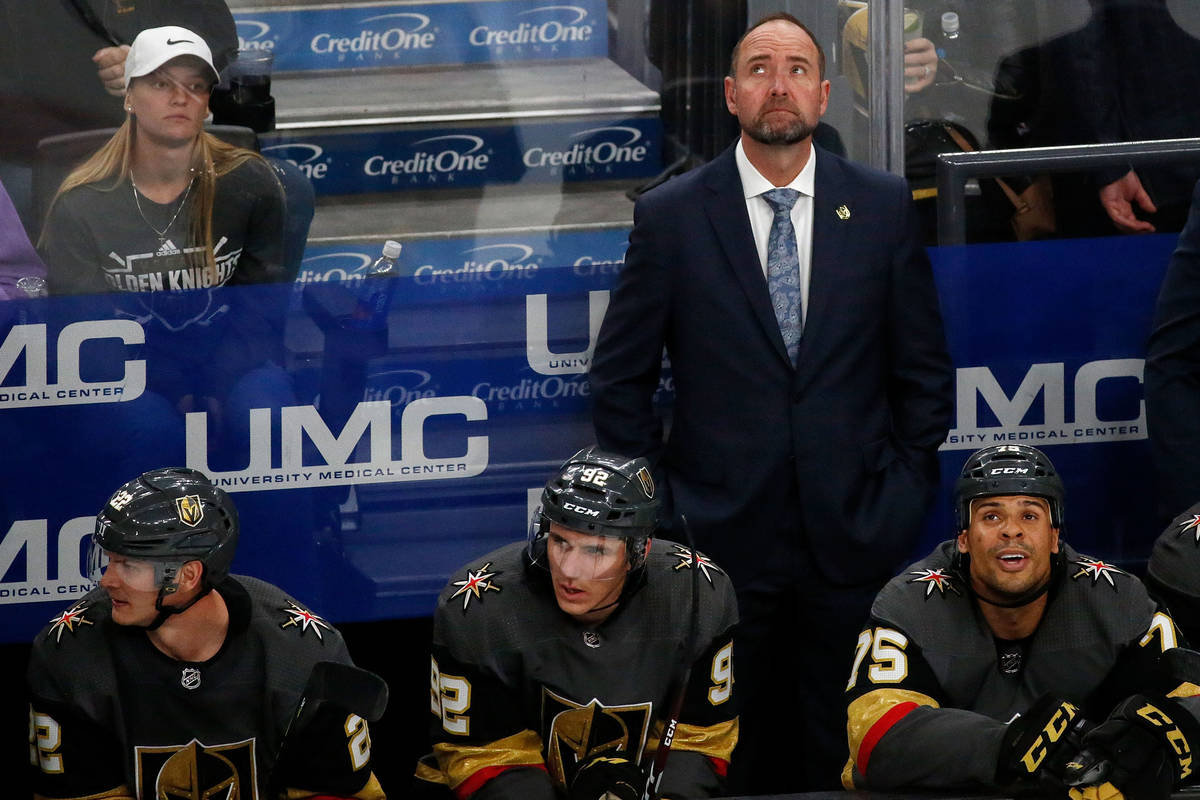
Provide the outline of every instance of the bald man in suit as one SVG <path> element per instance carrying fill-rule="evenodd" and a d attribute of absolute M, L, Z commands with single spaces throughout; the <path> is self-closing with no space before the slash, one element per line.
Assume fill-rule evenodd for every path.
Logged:
<path fill-rule="evenodd" d="M 731 766 L 731 791 L 761 793 L 836 788 L 847 748 L 841 702 L 856 638 L 875 593 L 911 554 L 937 478 L 936 449 L 947 433 L 952 406 L 952 375 L 934 283 L 904 179 L 851 163 L 812 145 L 812 135 L 829 100 L 823 53 L 809 30 L 788 14 L 774 14 L 756 23 L 735 46 L 725 100 L 743 130 L 738 141 L 711 162 L 646 194 L 638 201 L 626 262 L 612 293 L 590 371 L 597 438 L 605 449 L 652 458 L 667 497 L 667 518 L 686 516 L 698 546 L 729 572 L 738 591 L 742 623 L 734 668 L 745 703 L 742 740 Z M 669 437 L 652 407 L 666 346 L 676 400 Z M 808 654 L 797 663 L 778 658 L 798 641 Z"/>

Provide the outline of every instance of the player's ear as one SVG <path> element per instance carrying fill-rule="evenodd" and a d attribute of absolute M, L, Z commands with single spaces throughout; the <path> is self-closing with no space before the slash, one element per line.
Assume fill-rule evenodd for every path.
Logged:
<path fill-rule="evenodd" d="M 968 532 L 963 529 L 958 536 L 956 542 L 958 553 L 968 553 Z"/>
<path fill-rule="evenodd" d="M 175 578 L 180 590 L 189 590 L 200 585 L 203 575 L 204 568 L 202 562 L 196 560 L 185 562 L 179 569 Z"/>

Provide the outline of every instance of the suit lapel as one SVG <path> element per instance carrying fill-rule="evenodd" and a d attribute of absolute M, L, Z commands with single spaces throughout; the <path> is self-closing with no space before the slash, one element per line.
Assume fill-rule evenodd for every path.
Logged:
<path fill-rule="evenodd" d="M 830 291 L 831 276 L 838 267 L 838 260 L 848 252 L 847 239 L 852 229 L 854 204 L 844 181 L 836 158 L 826 151 L 821 151 L 817 156 L 814 192 L 809 296 L 797 360 L 798 371 L 803 372 L 806 362 L 828 337 L 822 337 L 822 327 L 828 325 L 831 305 L 834 301 Z M 843 219 L 847 211 L 850 218 Z"/>
<path fill-rule="evenodd" d="M 745 206 L 745 200 L 734 154 L 734 147 L 730 147 L 714 160 L 705 182 L 707 191 L 703 201 L 706 213 L 716 233 L 727 260 L 742 287 L 753 312 L 779 357 L 790 364 L 771 302 L 766 282 L 758 256 Z"/>

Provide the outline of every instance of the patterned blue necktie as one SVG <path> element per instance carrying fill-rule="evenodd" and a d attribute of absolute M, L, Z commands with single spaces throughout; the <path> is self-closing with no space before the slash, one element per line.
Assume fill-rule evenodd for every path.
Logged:
<path fill-rule="evenodd" d="M 770 230 L 767 249 L 767 280 L 771 301 L 790 360 L 795 364 L 801 330 L 803 312 L 801 302 L 798 249 L 795 230 L 790 217 L 791 210 L 801 193 L 793 189 L 777 188 L 766 192 L 761 195 L 773 209 L 774 216 Z"/>

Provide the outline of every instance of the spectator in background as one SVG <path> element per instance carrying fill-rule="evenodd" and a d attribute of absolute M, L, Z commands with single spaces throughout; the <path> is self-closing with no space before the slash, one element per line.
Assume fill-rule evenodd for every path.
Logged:
<path fill-rule="evenodd" d="M 281 187 L 269 165 L 256 153 L 224 143 L 202 130 L 209 93 L 218 76 L 208 46 L 188 29 L 170 26 L 145 30 L 135 40 L 125 63 L 127 120 L 107 144 L 67 177 L 53 202 L 39 246 L 49 269 L 49 289 L 54 294 L 115 292 L 118 311 L 147 322 L 161 333 L 157 340 L 176 352 L 166 362 L 178 365 L 173 380 L 160 372 L 156 389 L 184 411 L 192 409 L 202 397 L 220 398 L 247 367 L 280 356 L 269 349 L 279 345 L 280 332 L 262 328 L 272 322 L 252 307 L 235 310 L 213 300 L 211 289 L 228 285 L 276 282 L 286 277 L 282 257 L 285 205 Z"/>
<path fill-rule="evenodd" d="M 993 76 L 1000 57 L 1031 38 L 1034 21 L 1029 9 L 1009 0 L 982 3 L 959 0 L 907 0 L 904 10 L 904 54 L 903 58 L 905 141 L 904 170 L 918 208 L 925 244 L 936 244 L 936 157 L 940 153 L 980 149 L 990 97 L 994 94 Z M 862 0 L 842 0 L 838 8 L 849 14 L 842 28 L 841 68 L 854 92 L 856 141 L 864 144 L 868 138 L 869 73 L 868 66 L 870 48 L 868 8 Z M 1012 235 L 1006 222 L 1014 207 L 993 181 L 979 181 L 983 197 L 968 196 L 965 209 L 968 235 L 970 241 L 1009 239 Z"/>
<path fill-rule="evenodd" d="M 992 147 L 1005 148 L 1102 143 L 1200 136 L 1200 114 L 1196 112 L 1195 95 L 1200 89 L 1200 42 L 1176 23 L 1165 0 L 1091 0 L 1092 16 L 1083 28 L 1013 54 L 1001 63 L 996 80 L 998 91 L 991 108 L 987 136 Z M 1186 219 L 1190 191 L 1200 173 L 1195 167 L 1179 164 L 1133 169 L 1124 165 L 1088 174 L 1059 174 L 1052 179 L 1059 235 L 1080 236 L 1179 230 Z"/>
<path fill-rule="evenodd" d="M 0 132 L 0 177 L 6 182 L 27 228 L 31 231 L 29 172 L 39 139 L 52 135 L 121 125 L 124 115 L 120 98 L 124 95 L 124 60 L 129 45 L 140 30 L 174 24 L 201 34 L 213 52 L 213 63 L 218 71 L 235 58 L 239 42 L 226 0 L 48 0 L 39 3 L 26 0 L 0 0 L 0 119 L 5 120 Z"/>
<path fill-rule="evenodd" d="M 0 182 L 0 300 L 16 299 L 29 296 L 28 292 L 17 284 L 24 278 L 37 279 L 37 283 L 44 286 L 45 267 L 28 238 L 4 185 Z"/>

